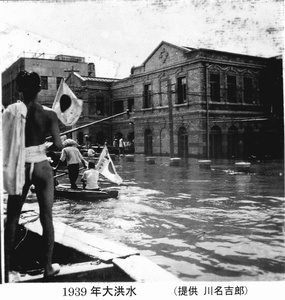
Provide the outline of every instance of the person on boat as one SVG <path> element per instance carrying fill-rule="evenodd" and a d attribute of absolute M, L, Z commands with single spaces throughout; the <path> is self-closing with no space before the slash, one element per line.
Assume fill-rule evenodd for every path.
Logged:
<path fill-rule="evenodd" d="M 16 230 L 23 205 L 31 185 L 34 185 L 40 212 L 40 220 L 43 230 L 44 252 L 44 276 L 47 277 L 53 276 L 59 272 L 59 266 L 56 264 L 52 264 L 52 259 L 54 244 L 54 229 L 52 217 L 52 210 L 54 199 L 54 190 L 53 171 L 46 155 L 46 136 L 51 135 L 54 145 L 59 150 L 63 149 L 59 133 L 58 120 L 56 113 L 50 109 L 41 105 L 38 101 L 38 94 L 41 89 L 41 77 L 35 72 L 20 71 L 16 79 L 18 90 L 23 96 L 23 100 L 8 106 L 3 113 L 2 118 L 3 126 L 2 130 L 3 144 L 3 180 L 4 188 L 8 194 L 7 211 L 7 215 L 5 227 L 5 281 L 9 282 L 9 273 L 11 265 L 15 239 Z"/>
<path fill-rule="evenodd" d="M 91 135 L 85 135 L 86 145 L 87 148 L 90 148 L 91 147 L 91 143 L 92 139 Z"/>
<path fill-rule="evenodd" d="M 122 136 L 119 140 L 119 149 L 120 155 L 124 155 L 124 143 L 123 138 Z"/>
<path fill-rule="evenodd" d="M 81 162 L 86 169 L 87 167 L 87 163 L 85 160 L 77 147 L 78 145 L 76 142 L 71 139 L 67 139 L 64 143 L 64 148 L 62 149 L 61 156 L 57 165 L 54 169 L 56 171 L 61 164 L 66 160 L 68 169 L 68 173 L 71 186 L 72 189 L 77 189 L 76 181 L 77 181 L 79 174 L 79 166 Z"/>
<path fill-rule="evenodd" d="M 83 189 L 92 190 L 100 190 L 99 185 L 98 187 L 99 172 L 100 171 L 96 170 L 95 165 L 93 162 L 89 162 L 88 165 L 88 170 L 84 171 L 81 181 L 83 182 Z"/>
<path fill-rule="evenodd" d="M 95 150 L 90 146 L 87 152 L 88 158 L 89 159 L 93 159 L 95 155 Z"/>

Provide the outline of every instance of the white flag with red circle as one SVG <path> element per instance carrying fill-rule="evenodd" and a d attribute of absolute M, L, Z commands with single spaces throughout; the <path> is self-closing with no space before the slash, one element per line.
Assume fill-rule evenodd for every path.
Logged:
<path fill-rule="evenodd" d="M 56 95 L 55 98 L 52 108 L 56 113 L 59 119 L 63 124 L 67 126 L 71 126 L 75 124 L 79 118 L 82 112 L 83 106 L 83 100 L 78 99 L 76 96 L 68 86 L 64 80 L 65 79 L 62 79 Z"/>

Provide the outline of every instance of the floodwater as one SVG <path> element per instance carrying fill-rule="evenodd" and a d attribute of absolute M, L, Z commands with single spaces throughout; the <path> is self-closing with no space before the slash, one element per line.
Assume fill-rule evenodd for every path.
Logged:
<path fill-rule="evenodd" d="M 91 234 L 102 235 L 108 239 L 122 243 L 139 251 L 140 253 L 181 279 L 189 281 L 232 281 L 285 280 L 284 213 L 284 170 L 283 161 L 252 161 L 250 173 L 234 173 L 234 161 L 221 160 L 212 162 L 211 170 L 199 168 L 198 159 L 185 159 L 180 166 L 169 166 L 169 157 L 155 157 L 155 164 L 148 164 L 143 155 L 135 155 L 135 161 L 129 161 L 124 157 L 117 157 L 114 161 L 118 173 L 124 180 L 125 185 L 121 186 L 118 198 L 95 202 L 77 202 L 64 199 L 56 200 L 54 207 L 54 218 Z M 67 182 L 65 178 L 60 181 Z"/>

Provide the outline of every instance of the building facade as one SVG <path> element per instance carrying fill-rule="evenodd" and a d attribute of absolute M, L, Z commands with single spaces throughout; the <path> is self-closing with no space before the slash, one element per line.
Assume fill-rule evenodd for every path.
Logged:
<path fill-rule="evenodd" d="M 112 88 L 113 94 L 112 99 L 113 105 L 117 101 L 123 102 L 126 109 L 129 99 L 133 99 L 133 124 L 135 135 L 135 152 L 147 155 L 166 155 L 182 157 L 213 158 L 231 158 L 235 159 L 255 157 L 282 157 L 283 151 L 283 108 L 282 79 L 282 60 L 278 57 L 270 59 L 211 50 L 207 49 L 197 49 L 176 46 L 162 41 L 141 66 L 132 68 L 131 75 L 128 79 L 114 83 Z M 127 128 L 120 124 L 114 124 L 113 130 L 118 132 L 120 128 L 127 134 Z"/>
<path fill-rule="evenodd" d="M 48 59 L 44 58 L 30 57 L 21 57 L 2 73 L 2 103 L 5 107 L 10 104 L 16 102 L 19 98 L 19 93 L 17 92 L 16 81 L 17 76 L 20 71 L 25 70 L 29 72 L 33 71 L 38 73 L 41 77 L 42 90 L 39 94 L 39 101 L 44 105 L 51 107 L 53 103 L 58 87 L 62 78 L 68 77 L 70 71 L 75 70 L 80 74 L 84 76 L 95 76 L 95 68 L 93 63 L 86 63 L 84 57 L 80 57 L 64 55 L 58 55 L 53 58 Z"/>
<path fill-rule="evenodd" d="M 101 78 L 95 77 L 95 73 L 88 73 L 88 64 L 62 66 L 60 69 L 73 67 L 66 79 L 67 84 L 79 98 L 84 100 L 82 115 L 77 124 L 79 126 L 130 110 L 128 114 L 88 127 L 76 133 L 76 138 L 83 143 L 85 135 L 91 135 L 93 144 L 107 142 L 110 146 L 114 140 L 123 137 L 125 142 L 134 142 L 136 153 L 148 155 L 160 155 L 184 157 L 246 159 L 253 157 L 263 158 L 270 157 L 283 157 L 284 130 L 283 125 L 283 92 L 282 57 L 265 58 L 205 49 L 182 47 L 162 41 L 146 59 L 142 65 L 132 68 L 129 77 L 122 79 Z M 54 63 L 47 63 L 48 72 L 54 72 Z M 78 73 L 79 65 L 84 68 Z M 56 77 L 52 80 L 55 88 Z"/>
<path fill-rule="evenodd" d="M 66 82 L 79 99 L 83 100 L 83 109 L 82 114 L 76 125 L 81 126 L 95 122 L 99 123 L 86 127 L 81 130 L 76 131 L 73 135 L 74 138 L 78 140 L 79 144 L 85 144 L 86 142 L 85 138 L 87 135 L 91 144 L 98 144 L 103 145 L 106 143 L 110 144 L 112 140 L 112 122 L 108 120 L 103 122 L 102 120 L 112 115 L 112 105 L 111 100 L 112 94 L 111 89 L 112 83 L 118 81 L 118 79 L 105 78 L 88 76 L 83 76 L 76 72 L 71 72 L 69 76 L 66 78 Z"/>

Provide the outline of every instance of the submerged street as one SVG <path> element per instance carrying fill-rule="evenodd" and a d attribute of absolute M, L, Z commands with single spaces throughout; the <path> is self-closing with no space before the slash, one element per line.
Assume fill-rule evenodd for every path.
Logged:
<path fill-rule="evenodd" d="M 117 157 L 114 161 L 118 174 L 124 179 L 124 184 L 119 188 L 119 197 L 115 199 L 108 199 L 97 202 L 78 202 L 66 199 L 57 199 L 54 206 L 54 219 L 65 223 L 89 233 L 103 236 L 104 238 L 122 243 L 130 247 L 137 249 L 140 253 L 183 280 L 200 281 L 220 280 L 231 281 L 281 280 L 285 277 L 284 234 L 284 184 L 283 161 L 252 161 L 250 173 L 234 173 L 234 161 L 220 160 L 213 160 L 211 169 L 200 169 L 197 159 L 184 159 L 179 167 L 169 166 L 169 157 L 155 157 L 155 164 L 148 164 L 144 155 L 135 155 L 134 161 L 127 161 L 126 157 Z M 59 183 L 68 183 L 68 178 L 62 177 Z"/>

